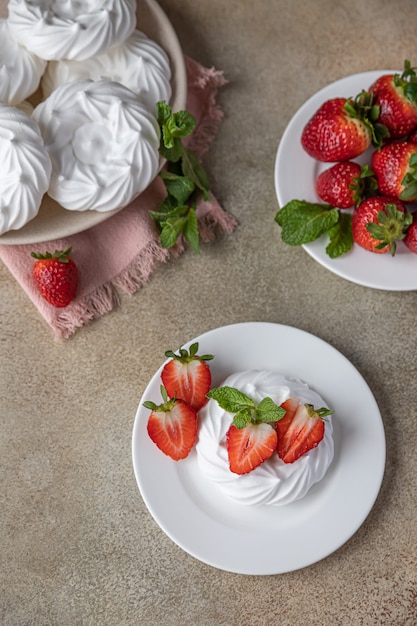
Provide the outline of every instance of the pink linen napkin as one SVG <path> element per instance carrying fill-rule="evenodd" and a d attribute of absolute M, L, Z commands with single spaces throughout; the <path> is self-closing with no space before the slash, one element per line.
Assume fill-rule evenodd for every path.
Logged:
<path fill-rule="evenodd" d="M 154 222 L 149 216 L 149 210 L 156 210 L 165 196 L 165 187 L 158 176 L 147 190 L 127 207 L 107 220 L 85 231 L 67 238 L 33 245 L 0 245 L 0 258 L 24 290 L 52 329 L 56 339 L 68 338 L 79 328 L 110 311 L 119 304 L 118 288 L 130 294 L 135 293 L 148 281 L 157 262 L 165 262 L 182 254 L 185 248 L 181 241 L 168 251 L 159 245 L 159 234 Z M 193 133 L 187 140 L 187 146 L 200 155 L 207 151 L 216 134 L 223 113 L 216 102 L 217 89 L 226 83 L 222 72 L 213 68 L 209 69 L 186 57 L 188 88 L 186 109 L 196 117 L 196 127 Z M 76 298 L 65 308 L 56 308 L 45 301 L 35 287 L 31 274 L 34 261 L 30 254 L 34 250 L 41 252 L 67 249 L 71 245 L 73 250 L 72 256 L 79 269 L 79 284 Z M 201 240 L 205 242 L 213 240 L 219 234 L 233 232 L 237 225 L 237 220 L 223 209 L 211 193 L 210 201 L 199 201 L 197 212 Z"/>

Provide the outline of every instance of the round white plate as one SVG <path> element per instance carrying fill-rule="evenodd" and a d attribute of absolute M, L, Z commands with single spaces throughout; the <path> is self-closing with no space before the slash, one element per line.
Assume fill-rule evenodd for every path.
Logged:
<path fill-rule="evenodd" d="M 88 229 L 106 220 L 122 209 L 116 209 L 106 212 L 100 212 L 91 210 L 82 212 L 66 210 L 45 193 L 38 215 L 21 229 L 9 231 L 0 236 L 0 244 L 14 245 L 39 243 L 70 236 Z M 170 104 L 175 112 L 186 107 L 187 82 L 184 56 L 177 36 L 169 20 L 156 0 L 137 0 L 137 28 L 159 44 L 167 52 L 171 63 L 172 77 L 171 81 L 172 91 Z M 0 17 L 7 17 L 7 4 L 6 0 L 0 0 Z M 40 100 L 40 90 L 29 100 L 36 105 Z"/>
<path fill-rule="evenodd" d="M 274 174 L 276 191 L 280 208 L 292 199 L 305 200 L 311 202 L 321 202 L 315 191 L 315 181 L 320 172 L 330 167 L 333 163 L 321 163 L 308 155 L 304 150 L 301 143 L 301 135 L 304 127 L 318 108 L 327 100 L 334 97 L 354 97 L 363 89 L 368 89 L 379 76 L 386 73 L 393 73 L 397 70 L 364 72 L 341 79 L 323 88 L 305 102 L 292 118 L 285 131 L 280 142 L 276 157 Z M 373 288 L 391 291 L 405 291 L 417 289 L 417 256 L 408 250 L 403 242 L 399 242 L 395 257 L 388 254 L 374 254 L 356 245 L 348 254 L 333 260 L 326 253 L 327 237 L 323 237 L 303 247 L 316 261 L 334 273 L 354 283 Z M 356 160 L 361 163 L 368 162 L 373 149 L 369 151 Z"/>
<path fill-rule="evenodd" d="M 217 488 L 203 477 L 199 470 L 195 450 L 183 461 L 176 462 L 161 453 L 149 438 L 146 427 L 149 411 L 143 407 L 143 401 L 150 400 L 160 403 L 160 375 L 163 364 L 150 381 L 139 404 L 133 430 L 132 451 L 134 471 L 143 500 L 157 523 L 174 542 L 192 556 L 214 567 L 236 573 L 255 575 L 279 574 L 308 566 L 328 556 L 348 540 L 362 524 L 373 506 L 381 485 L 385 463 L 385 435 L 378 406 L 364 379 L 344 356 L 324 341 L 304 331 L 278 324 L 256 322 L 226 326 L 206 333 L 188 343 L 199 342 L 199 352 L 213 354 L 215 358 L 210 363 L 214 387 L 219 385 L 232 372 L 248 369 L 274 370 L 303 380 L 318 392 L 335 412 L 333 417 L 335 449 L 335 456 L 326 476 L 302 500 L 283 507 L 238 505 L 219 492 Z"/>

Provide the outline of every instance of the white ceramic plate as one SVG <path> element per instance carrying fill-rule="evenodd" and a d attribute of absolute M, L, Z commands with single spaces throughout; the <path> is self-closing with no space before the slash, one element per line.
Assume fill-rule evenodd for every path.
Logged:
<path fill-rule="evenodd" d="M 343 78 L 323 88 L 305 102 L 292 118 L 283 135 L 278 148 L 275 164 L 275 186 L 279 204 L 281 208 L 289 201 L 295 199 L 313 202 L 321 202 L 315 191 L 315 181 L 320 172 L 332 165 L 331 163 L 320 163 L 308 155 L 304 150 L 301 143 L 301 136 L 303 128 L 322 103 L 333 97 L 354 97 L 363 89 L 368 89 L 379 76 L 385 73 L 393 73 L 398 70 L 388 70 L 384 71 L 370 71 Z M 319 263 L 334 273 L 352 282 L 372 288 L 393 291 L 405 291 L 417 289 L 417 256 L 408 250 L 402 242 L 399 243 L 395 257 L 388 254 L 373 254 L 356 245 L 349 253 L 336 259 L 332 259 L 325 253 L 328 239 L 324 236 L 319 239 L 302 247 Z M 371 149 L 356 160 L 361 163 L 369 160 Z"/>
<path fill-rule="evenodd" d="M 121 209 L 105 212 L 91 211 L 72 211 L 66 210 L 45 194 L 38 215 L 21 229 L 7 232 L 0 236 L 0 244 L 32 244 L 70 236 L 94 226 L 106 220 L 117 213 Z M 170 22 L 156 0 L 137 0 L 137 28 L 161 45 L 170 58 L 172 74 L 172 94 L 170 103 L 174 111 L 184 109 L 186 105 L 187 85 L 185 62 L 181 47 L 175 32 Z M 0 17 L 7 16 L 7 4 L 6 0 L 0 0 Z M 39 92 L 30 99 L 33 104 L 39 103 L 40 97 Z"/>
<path fill-rule="evenodd" d="M 347 541 L 361 525 L 372 508 L 380 488 L 385 466 L 385 436 L 378 406 L 364 379 L 344 356 L 324 341 L 304 331 L 277 324 L 256 322 L 226 326 L 206 333 L 188 343 L 199 341 L 199 353 L 212 353 L 215 357 L 210 363 L 214 387 L 218 386 L 230 373 L 247 369 L 274 370 L 303 380 L 316 390 L 335 412 L 333 417 L 335 449 L 335 456 L 326 476 L 300 501 L 284 507 L 239 505 L 231 501 L 206 480 L 199 471 L 195 450 L 183 461 L 175 462 L 159 451 L 148 436 L 146 427 L 149 411 L 142 406 L 145 399 L 160 403 L 160 375 L 163 364 L 149 383 L 139 404 L 133 430 L 132 451 L 134 471 L 142 497 L 150 512 L 163 531 L 180 547 L 194 557 L 214 567 L 236 573 L 256 575 L 278 574 L 305 567 L 326 557 Z"/>

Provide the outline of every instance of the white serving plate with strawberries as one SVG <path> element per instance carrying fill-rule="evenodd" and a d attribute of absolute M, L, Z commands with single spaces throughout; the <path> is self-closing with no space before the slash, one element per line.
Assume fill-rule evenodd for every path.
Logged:
<path fill-rule="evenodd" d="M 0 236 L 0 244 L 15 245 L 39 243 L 70 236 L 88 229 L 108 219 L 117 213 L 120 209 L 104 212 L 90 210 L 86 211 L 74 211 L 66 210 L 45 193 L 38 215 L 19 230 L 11 230 Z M 181 47 L 175 31 L 168 18 L 156 0 L 137 0 L 137 28 L 160 45 L 167 53 L 170 59 L 172 74 L 171 82 L 172 86 L 171 106 L 174 111 L 186 108 L 187 84 L 185 62 Z M 7 17 L 7 0 L 0 0 L 0 17 Z M 41 90 L 39 90 L 28 99 L 35 106 L 41 99 Z"/>
<path fill-rule="evenodd" d="M 282 207 L 291 200 L 296 199 L 312 202 L 320 202 L 315 190 L 315 181 L 320 173 L 333 163 L 322 163 L 309 156 L 302 147 L 301 136 L 304 127 L 318 108 L 327 100 L 334 97 L 354 97 L 363 89 L 368 89 L 377 78 L 384 74 L 402 72 L 398 70 L 380 70 L 360 73 L 340 79 L 323 88 L 306 101 L 295 114 L 284 132 L 277 151 L 274 175 L 278 204 Z M 394 258 L 389 254 L 374 254 L 355 244 L 350 252 L 336 259 L 331 259 L 325 252 L 327 240 L 325 236 L 302 247 L 312 258 L 335 274 L 354 283 L 372 288 L 390 291 L 408 291 L 417 289 L 417 255 L 408 250 L 402 241 L 398 243 Z M 362 164 L 370 161 L 371 149 L 353 161 Z"/>
<path fill-rule="evenodd" d="M 367 517 L 379 493 L 385 466 L 385 435 L 378 406 L 366 382 L 352 364 L 337 350 L 319 338 L 295 328 L 273 323 L 252 322 L 227 326 L 210 331 L 185 344 L 186 349 L 197 340 L 200 354 L 213 354 L 214 358 L 210 363 L 212 386 L 219 386 L 225 378 L 234 372 L 249 369 L 270 370 L 303 380 L 320 394 L 333 410 L 335 456 L 325 478 L 313 487 L 304 498 L 287 506 L 247 506 L 234 503 L 203 477 L 199 469 L 195 450 L 185 459 L 177 462 L 161 453 L 148 436 L 147 425 L 149 410 L 142 406 L 147 399 L 159 404 L 162 364 L 147 386 L 137 409 L 132 436 L 132 456 L 135 475 L 142 498 L 156 522 L 173 541 L 190 555 L 214 567 L 231 572 L 252 575 L 280 574 L 308 566 L 328 556 L 350 539 Z"/>

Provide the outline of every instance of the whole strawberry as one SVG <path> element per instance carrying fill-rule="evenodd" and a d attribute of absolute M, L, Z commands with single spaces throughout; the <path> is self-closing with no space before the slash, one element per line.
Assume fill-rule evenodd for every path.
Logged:
<path fill-rule="evenodd" d="M 69 256 L 72 249 L 71 247 L 64 251 L 57 250 L 53 253 L 47 252 L 44 254 L 32 252 L 31 255 L 36 261 L 32 269 L 32 276 L 43 298 L 56 307 L 62 308 L 67 306 L 75 296 L 77 290 L 78 280 L 78 269 L 75 263 Z"/>
<path fill-rule="evenodd" d="M 413 215 L 413 220 L 407 231 L 404 241 L 405 244 L 410 251 L 417 253 L 417 211 Z"/>
<path fill-rule="evenodd" d="M 395 197 L 405 202 L 412 202 L 417 200 L 417 144 L 407 141 L 399 141 L 384 145 L 381 149 L 374 152 L 371 159 L 371 167 L 375 174 L 377 181 L 379 190 L 381 194 Z"/>
<path fill-rule="evenodd" d="M 376 191 L 377 187 L 376 181 L 372 171 L 365 164 L 362 168 L 358 163 L 351 161 L 342 161 L 325 170 L 318 175 L 316 182 L 316 191 L 320 199 L 334 207 L 342 209 L 346 209 L 359 204 L 361 200 L 372 192 Z"/>
<path fill-rule="evenodd" d="M 377 79 L 372 85 L 369 90 L 373 95 L 375 104 L 379 106 L 380 110 L 379 122 L 383 124 L 388 128 L 390 137 L 392 139 L 405 137 L 417 127 L 417 79 L 415 68 L 412 68 L 409 61 L 405 61 L 403 74 L 386 74 Z"/>
<path fill-rule="evenodd" d="M 395 255 L 396 247 L 396 242 L 404 238 L 412 220 L 411 214 L 407 212 L 403 204 L 395 198 L 384 196 L 375 196 L 362 201 L 359 206 L 354 209 L 352 216 L 352 233 L 354 241 L 365 249 L 375 253 L 386 253 L 390 251 L 393 257 Z"/>
<path fill-rule="evenodd" d="M 301 139 L 302 146 L 310 156 L 320 161 L 329 162 L 347 161 L 356 158 L 364 152 L 372 145 L 379 147 L 387 133 L 386 128 L 378 123 L 379 108 L 373 105 L 372 95 L 364 91 L 354 98 L 334 98 L 326 101 L 316 112 L 303 129 Z"/>

